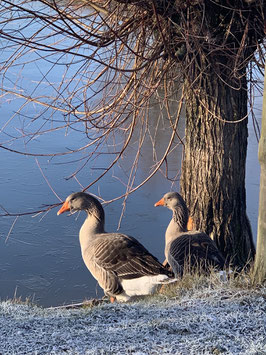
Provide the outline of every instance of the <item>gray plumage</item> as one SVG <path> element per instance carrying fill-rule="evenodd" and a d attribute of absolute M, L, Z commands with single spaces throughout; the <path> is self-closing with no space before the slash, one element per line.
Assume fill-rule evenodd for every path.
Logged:
<path fill-rule="evenodd" d="M 108 296 L 115 297 L 120 301 L 125 301 L 129 300 L 131 296 L 140 295 L 146 295 L 154 292 L 159 284 L 171 277 L 173 277 L 173 273 L 163 267 L 155 257 L 149 253 L 147 249 L 133 237 L 119 233 L 106 233 L 104 227 L 104 211 L 100 202 L 92 196 L 86 193 L 80 192 L 69 195 L 58 213 L 58 215 L 68 210 L 72 212 L 79 210 L 83 210 L 87 213 L 87 217 L 80 230 L 79 236 L 82 255 L 84 262 L 91 273 L 95 278 Z"/>
<path fill-rule="evenodd" d="M 176 275 L 182 275 L 185 266 L 190 271 L 196 268 L 207 271 L 212 267 L 219 269 L 223 269 L 225 264 L 225 260 L 214 242 L 206 233 L 198 231 L 188 231 L 187 226 L 189 215 L 187 207 L 181 195 L 176 192 L 169 192 L 163 196 L 163 198 L 154 205 L 157 206 L 164 206 L 172 210 L 173 214 L 172 218 L 167 228 L 165 235 L 165 256 L 168 263 Z"/>

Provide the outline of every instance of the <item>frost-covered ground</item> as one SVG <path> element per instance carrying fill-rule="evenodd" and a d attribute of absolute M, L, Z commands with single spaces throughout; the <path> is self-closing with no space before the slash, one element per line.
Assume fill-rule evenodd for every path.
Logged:
<path fill-rule="evenodd" d="M 223 288 L 213 289 L 206 289 L 195 292 L 186 292 L 185 297 L 168 299 L 163 295 L 129 304 L 110 304 L 106 303 L 92 308 L 70 310 L 66 309 L 45 309 L 23 304 L 15 304 L 9 301 L 0 303 L 0 354 L 134 354 L 138 355 L 149 354 L 232 354 L 261 355 L 266 353 L 266 300 L 262 290 L 257 291 Z"/>

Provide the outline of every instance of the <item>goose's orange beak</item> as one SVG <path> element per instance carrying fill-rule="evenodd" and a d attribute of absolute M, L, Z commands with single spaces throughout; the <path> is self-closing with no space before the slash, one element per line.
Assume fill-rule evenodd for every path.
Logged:
<path fill-rule="evenodd" d="M 70 210 L 69 203 L 66 201 L 65 201 L 60 209 L 57 213 L 57 215 L 59 215 L 65 212 Z"/>
<path fill-rule="evenodd" d="M 154 205 L 155 207 L 160 206 L 164 206 L 164 198 L 162 198 L 162 199 L 155 203 Z"/>

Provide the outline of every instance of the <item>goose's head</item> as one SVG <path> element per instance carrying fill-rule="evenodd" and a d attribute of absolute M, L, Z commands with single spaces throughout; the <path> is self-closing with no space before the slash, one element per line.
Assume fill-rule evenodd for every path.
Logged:
<path fill-rule="evenodd" d="M 188 209 L 184 200 L 179 193 L 175 192 L 169 192 L 164 195 L 162 199 L 155 203 L 154 207 L 160 206 L 164 206 L 173 211 L 173 216 L 172 220 L 176 226 L 177 224 L 180 231 L 185 231 L 188 229 L 188 224 L 189 216 Z"/>
<path fill-rule="evenodd" d="M 86 193 L 82 192 L 75 192 L 77 193 L 73 193 L 67 197 L 61 208 L 57 213 L 57 215 L 59 215 L 69 210 L 72 214 L 73 213 L 80 210 L 85 210 L 89 215 L 93 215 L 98 219 L 104 222 L 104 211 L 100 202 L 94 197 Z"/>
<path fill-rule="evenodd" d="M 155 203 L 154 207 L 160 206 L 164 206 L 168 208 L 173 211 L 180 207 L 185 210 L 187 210 L 187 208 L 185 202 L 179 193 L 175 192 L 167 192 L 162 198 L 162 199 Z"/>

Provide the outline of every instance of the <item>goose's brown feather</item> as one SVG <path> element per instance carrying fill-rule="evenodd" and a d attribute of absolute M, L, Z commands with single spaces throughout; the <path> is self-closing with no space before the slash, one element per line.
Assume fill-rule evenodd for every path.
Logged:
<path fill-rule="evenodd" d="M 224 259 L 219 251 L 216 246 L 216 245 L 208 235 L 199 231 L 198 233 L 192 234 L 191 233 L 179 235 L 176 239 L 172 241 L 169 249 L 169 253 L 183 268 L 185 264 L 189 264 L 192 267 L 200 266 L 205 269 L 211 266 L 221 269 L 224 267 Z"/>
<path fill-rule="evenodd" d="M 173 276 L 171 272 L 164 268 L 154 256 L 149 253 L 147 249 L 134 238 L 126 235 L 115 233 L 108 233 L 108 236 L 101 234 L 97 235 L 95 242 L 93 244 L 93 248 L 94 262 L 99 265 L 107 271 L 113 271 L 120 279 L 131 279 L 149 275 L 149 276 L 163 274 L 170 276 Z"/>

